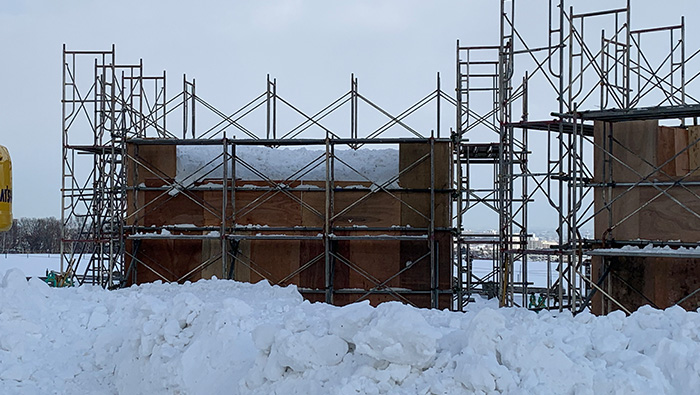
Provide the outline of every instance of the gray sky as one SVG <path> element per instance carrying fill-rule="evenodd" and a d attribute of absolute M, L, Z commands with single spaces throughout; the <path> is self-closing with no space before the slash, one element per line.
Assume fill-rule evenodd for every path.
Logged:
<path fill-rule="evenodd" d="M 277 78 L 279 93 L 309 112 L 313 112 L 348 90 L 350 72 L 358 76 L 361 92 L 391 112 L 398 112 L 435 89 L 435 72 L 441 72 L 445 92 L 454 92 L 455 40 L 459 39 L 466 44 L 496 44 L 498 31 L 498 5 L 496 0 L 442 0 L 438 1 L 390 0 L 329 1 L 311 0 L 221 1 L 108 0 L 1 0 L 0 5 L 0 47 L 3 51 L 0 72 L 2 91 L 0 95 L 0 144 L 8 147 L 14 161 L 14 217 L 60 216 L 61 135 L 61 47 L 64 42 L 72 50 L 104 50 L 116 43 L 118 62 L 133 63 L 143 58 L 147 74 L 157 74 L 165 69 L 171 81 L 180 82 L 183 73 L 197 79 L 197 93 L 220 109 L 233 110 L 263 91 L 267 73 Z M 698 47 L 697 43 L 700 3 L 689 0 L 665 0 L 661 8 L 656 0 L 633 0 L 633 26 L 637 28 L 678 23 L 682 14 L 687 16 L 689 53 Z M 528 0 L 518 16 L 520 25 L 539 33 L 541 46 L 546 40 L 546 1 Z M 579 0 L 572 2 L 577 11 L 624 6 L 624 1 Z"/>

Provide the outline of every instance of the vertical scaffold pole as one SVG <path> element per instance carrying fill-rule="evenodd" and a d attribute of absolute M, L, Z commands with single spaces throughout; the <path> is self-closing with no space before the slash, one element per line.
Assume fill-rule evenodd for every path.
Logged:
<path fill-rule="evenodd" d="M 435 249 L 436 245 L 435 234 L 435 140 L 433 135 L 431 133 L 430 144 L 430 207 L 429 240 L 431 271 L 431 292 L 432 290 L 431 304 L 432 308 L 439 309 L 439 269 Z"/>
<path fill-rule="evenodd" d="M 228 246 L 226 235 L 227 235 L 226 216 L 227 207 L 228 187 L 228 141 L 224 130 L 222 142 L 223 150 L 222 154 L 223 156 L 223 168 L 222 191 L 221 223 L 220 228 L 220 238 L 221 254 L 222 274 L 221 278 L 226 278 L 228 272 L 227 268 L 228 256 L 227 246 Z"/>
<path fill-rule="evenodd" d="M 231 190 L 230 194 L 231 196 L 230 203 L 231 207 L 232 215 L 230 219 L 231 228 L 231 232 L 235 234 L 235 228 L 237 219 L 236 182 L 237 165 L 236 164 L 237 146 L 235 142 L 235 135 L 234 137 L 234 141 L 231 145 Z M 230 267 L 228 273 L 231 273 L 231 276 L 227 275 L 226 278 L 235 280 L 235 267 Z M 236 260 L 236 251 L 233 251 L 234 255 L 230 261 L 231 265 L 235 266 Z"/>
<path fill-rule="evenodd" d="M 333 280 L 332 276 L 331 241 L 331 192 L 332 184 L 331 180 L 332 174 L 332 168 L 331 166 L 332 158 L 330 137 L 327 132 L 325 142 L 325 165 L 326 169 L 325 180 L 325 199 L 324 222 L 324 230 L 323 234 L 324 246 L 325 270 L 325 302 L 331 304 L 333 303 Z"/>
<path fill-rule="evenodd" d="M 457 290 L 457 304 L 456 309 L 461 312 L 464 307 L 464 285 L 467 286 L 467 294 L 469 291 L 468 283 L 469 279 L 469 270 L 466 274 L 467 278 L 465 283 L 463 268 L 464 268 L 462 249 L 463 213 L 462 167 L 461 150 L 461 136 L 462 102 L 460 68 L 460 47 L 459 40 L 457 40 L 456 47 L 456 76 L 455 80 L 456 84 L 456 118 L 455 129 L 452 133 L 453 153 L 453 164 L 456 168 L 453 182 L 456 192 L 457 205 L 456 206 L 456 228 L 453 236 L 456 240 L 457 252 L 456 265 L 457 281 L 453 285 Z"/>
<path fill-rule="evenodd" d="M 60 244 L 60 272 L 64 273 L 64 262 L 66 254 L 65 245 L 67 236 L 66 231 L 66 217 L 65 213 L 66 209 L 66 196 L 70 196 L 66 190 L 66 173 L 68 157 L 68 150 L 67 148 L 68 142 L 66 126 L 66 69 L 68 66 L 66 62 L 66 46 L 64 42 L 63 46 L 62 57 L 62 119 L 62 184 L 61 188 L 62 193 L 61 202 L 61 236 L 62 240 Z M 71 202 L 70 206 L 74 205 Z M 71 191 L 73 188 L 71 185 Z"/>

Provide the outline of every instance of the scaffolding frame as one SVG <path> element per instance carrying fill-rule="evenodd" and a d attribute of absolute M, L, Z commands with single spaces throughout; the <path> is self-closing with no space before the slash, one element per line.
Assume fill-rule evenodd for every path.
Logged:
<path fill-rule="evenodd" d="M 453 192 L 448 185 L 438 190 L 435 185 L 435 144 L 452 144 L 450 139 L 441 137 L 440 112 L 442 101 L 452 99 L 441 90 L 439 74 L 436 89 L 397 115 L 392 115 L 359 92 L 357 77 L 351 76 L 351 90 L 316 112 L 308 114 L 277 93 L 277 81 L 268 77 L 265 91 L 232 113 L 223 113 L 197 95 L 195 82 L 183 77 L 183 91 L 170 98 L 166 96 L 166 75 L 152 77 L 143 75 L 143 62 L 133 65 L 118 65 L 115 61 L 115 48 L 108 51 L 68 51 L 64 45 L 63 134 L 64 163 L 62 265 L 71 268 L 79 284 L 90 283 L 112 288 L 136 282 L 139 269 L 150 271 L 164 281 L 182 281 L 216 263 L 222 264 L 222 272 L 231 277 L 234 265 L 245 265 L 273 284 L 288 284 L 292 278 L 319 261 L 324 262 L 325 286 L 319 289 L 299 289 L 308 294 L 321 293 L 329 304 L 337 294 L 354 294 L 359 301 L 373 294 L 386 294 L 406 303 L 412 303 L 405 295 L 429 294 L 431 307 L 440 307 L 441 295 L 452 295 L 453 284 L 441 287 L 441 262 L 451 262 L 451 255 L 439 257 L 436 234 L 441 233 L 451 240 L 452 226 L 436 226 L 435 200 L 438 193 L 449 198 Z M 426 164 L 430 168 L 427 188 L 398 188 L 391 186 L 403 173 L 381 183 L 371 179 L 335 155 L 336 146 L 344 146 L 357 151 L 368 145 L 424 144 L 430 150 L 408 166 L 404 171 Z M 323 243 L 324 252 L 301 263 L 299 269 L 279 279 L 264 271 L 261 266 L 239 255 L 236 246 L 242 240 L 317 240 Z M 377 244 L 400 241 L 425 243 L 425 253 L 386 279 L 376 278 L 334 248 L 335 244 L 351 240 L 362 240 Z M 137 256 L 142 242 L 153 238 L 181 240 L 218 240 L 220 251 L 206 259 L 185 275 L 174 277 L 163 268 Z M 146 145 L 177 145 L 221 146 L 221 153 L 186 180 L 168 179 L 157 165 L 140 161 L 137 152 L 128 152 L 127 143 L 137 148 Z M 428 222 L 425 227 L 395 226 L 384 228 L 349 227 L 336 224 L 336 220 L 377 193 L 387 195 Z M 240 146 L 280 147 L 297 146 L 321 146 L 320 155 L 284 180 L 274 180 L 245 162 L 236 152 Z M 244 216 L 275 196 L 285 196 L 300 204 L 324 222 L 322 227 L 260 227 L 251 232 L 249 227 L 236 222 L 238 216 Z M 171 198 L 177 195 L 184 196 L 218 220 L 219 226 L 139 226 L 139 221 L 159 197 Z M 295 197 L 287 184 L 317 167 L 325 168 L 325 182 L 320 188 L 325 194 L 325 205 L 321 212 Z M 347 207 L 336 210 L 334 195 L 344 191 L 335 185 L 334 170 L 335 166 L 344 166 L 363 178 L 364 187 L 351 190 L 365 193 Z M 250 188 L 236 184 L 236 172 L 240 167 L 256 174 L 267 186 L 254 188 L 264 193 L 255 201 L 237 208 L 236 193 Z M 387 284 L 403 273 L 428 262 L 429 289 L 398 289 Z M 223 171 L 220 208 L 194 196 L 202 181 L 216 169 Z M 336 265 L 345 265 L 374 285 L 368 289 L 335 289 L 333 282 L 333 270 Z M 435 105 L 435 128 L 426 133 L 408 125 L 406 118 L 431 104 Z M 343 107 L 350 108 L 350 125 L 347 137 L 324 124 L 325 119 Z M 384 119 L 377 128 L 360 133 L 358 109 L 362 104 Z M 423 212 L 402 199 L 399 193 L 408 191 L 429 195 L 430 210 Z M 302 119 L 287 130 L 281 127 L 278 117 L 283 106 Z M 75 157 L 88 153 L 93 159 L 93 172 L 80 175 Z M 135 184 L 136 171 L 160 179 L 164 186 L 152 187 Z M 256 111 L 265 111 L 263 124 L 254 131 L 243 124 Z M 79 74 L 79 62 L 94 62 L 94 73 L 86 77 Z M 139 195 L 154 190 L 158 197 L 136 208 Z M 182 122 L 179 133 L 166 120 L 182 110 Z M 78 224 L 78 238 L 69 235 L 67 229 Z M 129 164 L 135 169 L 132 180 L 126 180 Z M 210 123 L 203 128 L 201 120 L 208 115 Z M 155 234 L 163 231 L 176 231 L 181 234 Z M 85 122 L 81 129 L 78 120 Z"/>
<path fill-rule="evenodd" d="M 685 19 L 681 17 L 680 24 L 643 29 L 632 29 L 631 2 L 627 0 L 623 7 L 578 13 L 563 0 L 548 0 L 548 42 L 534 47 L 516 22 L 517 0 L 501 0 L 500 5 L 500 36 L 498 44 L 466 46 L 457 41 L 457 114 L 455 143 L 461 150 L 456 156 L 455 185 L 458 195 L 454 218 L 458 231 L 456 273 L 461 282 L 457 304 L 462 306 L 470 302 L 472 293 L 498 297 L 502 306 L 532 306 L 533 294 L 546 297 L 546 308 L 581 311 L 588 307 L 593 293 L 602 293 L 610 304 L 629 312 L 601 286 L 605 279 L 592 279 L 587 267 L 590 248 L 602 247 L 600 241 L 584 237 L 583 227 L 603 211 L 593 209 L 593 190 L 616 184 L 612 176 L 599 183 L 594 182 L 591 153 L 601 150 L 607 161 L 616 160 L 611 148 L 594 144 L 592 120 L 614 122 L 642 119 L 680 119 L 683 126 L 687 119 L 697 117 L 696 99 L 689 95 L 686 87 L 698 76 L 686 77 L 686 66 L 699 52 L 687 57 L 685 47 Z M 557 246 L 548 250 L 529 249 L 528 206 L 537 196 L 548 202 L 556 218 Z M 556 280 L 544 289 L 531 288 L 526 276 L 519 280 L 514 279 L 514 263 L 518 262 L 525 274 L 532 255 L 548 256 L 547 273 L 551 259 L 558 263 Z M 533 88 L 539 98 L 548 90 L 558 98 L 551 103 L 553 120 L 533 121 L 528 97 Z M 497 235 L 473 232 L 466 228 L 470 211 L 485 206 L 496 214 L 490 228 L 499 230 Z M 473 270 L 471 248 L 475 245 L 492 245 L 494 259 L 491 272 L 481 276 Z M 543 168 L 531 160 L 530 135 L 547 133 L 547 161 Z M 493 168 L 493 185 L 486 188 L 473 186 L 471 179 L 485 163 Z M 669 45 L 665 54 L 656 45 L 650 50 L 642 45 L 653 35 L 667 35 Z M 689 188 L 682 176 L 671 180 L 667 188 Z M 615 240 L 617 246 L 635 244 L 631 241 Z M 590 35 L 590 26 L 600 30 L 597 37 Z M 612 210 L 612 202 L 606 198 L 604 210 Z M 522 108 L 520 119 L 515 119 L 514 108 Z M 646 179 L 641 175 L 642 181 L 629 187 L 639 187 Z M 646 206 L 643 202 L 637 213 Z"/>
<path fill-rule="evenodd" d="M 607 269 L 612 252 L 595 253 L 596 248 L 637 244 L 634 240 L 596 240 L 585 237 L 583 227 L 603 212 L 593 209 L 593 191 L 616 184 L 614 177 L 595 182 L 591 159 L 593 151 L 602 151 L 608 163 L 616 160 L 614 147 L 595 144 L 591 121 L 607 122 L 611 142 L 614 123 L 639 119 L 680 119 L 682 124 L 700 115 L 699 103 L 686 89 L 699 75 L 687 76 L 687 66 L 700 52 L 685 54 L 685 18 L 675 25 L 633 30 L 630 0 L 622 7 L 577 14 L 561 0 L 547 0 L 548 18 L 547 43 L 533 47 L 516 22 L 517 0 L 500 0 L 498 45 L 456 46 L 456 97 L 443 93 L 439 74 L 435 90 L 395 116 L 360 94 L 356 77 L 350 76 L 350 90 L 317 112 L 306 113 L 277 93 L 277 80 L 268 76 L 264 92 L 234 112 L 224 113 L 196 94 L 195 81 L 183 76 L 182 92 L 167 98 L 166 75 L 144 76 L 142 64 L 116 64 L 114 46 L 107 51 L 63 51 L 62 135 L 63 139 L 62 224 L 61 269 L 71 268 L 80 283 L 93 283 L 108 287 L 122 286 L 128 276 L 126 261 L 136 257 L 124 251 L 125 240 L 132 240 L 137 251 L 140 240 L 156 237 L 138 233 L 144 229 L 126 226 L 127 189 L 125 162 L 136 160 L 126 152 L 126 141 L 183 145 L 221 145 L 222 151 L 217 159 L 224 170 L 221 207 L 195 202 L 220 220 L 219 227 L 191 228 L 191 232 L 219 231 L 220 255 L 200 264 L 200 269 L 221 260 L 223 272 L 241 260 L 233 251 L 240 238 L 279 239 L 276 233 L 294 230 L 273 228 L 258 235 L 243 234 L 226 210 L 242 187 L 235 185 L 236 166 L 245 166 L 235 149 L 242 145 L 274 146 L 315 145 L 326 148 L 310 166 L 326 167 L 324 211 L 315 213 L 324 221 L 317 234 L 286 235 L 290 238 L 323 240 L 324 252 L 301 265 L 305 268 L 323 259 L 325 267 L 325 288 L 306 291 L 323 293 L 325 300 L 332 303 L 334 293 L 351 292 L 332 288 L 332 261 L 360 270 L 356 264 L 334 251 L 334 185 L 335 147 L 343 144 L 354 150 L 370 144 L 427 143 L 433 149 L 435 143 L 452 143 L 451 228 L 435 227 L 434 199 L 427 228 L 400 229 L 404 237 L 434 240 L 436 231 L 452 231 L 455 257 L 450 290 L 438 288 L 436 248 L 427 242 L 431 271 L 431 306 L 436 307 L 440 294 L 451 294 L 454 309 L 462 309 L 478 294 L 499 298 L 502 306 L 527 306 L 535 294 L 545 296 L 547 309 L 581 311 L 589 306 L 593 294 L 601 293 L 613 304 L 627 310 L 606 291 L 605 275 L 593 279 L 586 266 L 590 255 L 602 256 Z M 556 220 L 557 245 L 549 249 L 530 248 L 529 204 L 540 198 L 549 205 Z M 550 119 L 533 121 L 529 97 L 534 92 L 540 98 L 543 90 L 555 93 Z M 485 276 L 474 272 L 472 251 L 476 245 L 489 245 L 494 257 L 491 271 Z M 527 278 L 528 266 L 535 256 L 547 257 L 547 286 L 535 288 Z M 483 208 L 493 213 L 495 234 L 472 232 L 469 216 Z M 411 127 L 405 118 L 435 103 L 435 130 Z M 363 104 L 386 118 L 378 128 L 360 134 L 358 108 Z M 325 119 L 348 105 L 350 114 L 346 136 L 325 124 Z M 650 36 L 668 35 L 668 53 L 656 59 L 644 46 Z M 547 141 L 544 165 L 532 158 L 531 136 L 544 135 Z M 366 293 L 389 293 L 402 300 L 401 294 L 422 291 L 393 289 L 378 279 L 367 278 L 376 285 Z M 440 117 L 445 103 L 455 109 L 455 125 L 448 137 Z M 286 130 L 277 119 L 283 107 L 303 120 Z M 254 112 L 265 111 L 261 130 L 246 127 L 243 122 Z M 161 195 L 195 189 L 198 178 L 187 185 L 172 184 L 161 190 Z M 654 188 L 689 188 L 695 185 L 681 177 Z M 270 193 L 293 197 L 281 183 L 268 178 Z M 369 181 L 368 194 L 393 192 L 390 187 Z M 491 183 L 486 188 L 476 183 L 482 168 L 489 168 Z M 182 110 L 182 122 L 175 132 L 165 120 Z M 86 58 L 93 71 L 87 78 L 79 73 L 78 62 Z M 385 229 L 371 229 L 375 233 L 348 237 L 398 240 L 392 236 L 376 236 Z M 78 156 L 93 158 L 91 171 L 83 175 Z M 639 182 L 630 184 L 630 190 L 649 184 L 642 173 Z M 137 164 L 157 177 L 160 171 L 149 164 Z M 213 114 L 216 121 L 202 128 L 202 118 Z M 435 174 L 431 174 L 430 196 L 444 191 L 434 189 Z M 86 124 L 82 133 L 74 133 L 80 119 Z M 608 216 L 613 207 L 609 198 L 603 205 Z M 272 282 L 284 284 L 298 272 Z M 212 236 L 191 234 L 178 236 L 205 239 Z M 518 264 L 524 276 L 516 280 L 515 269 Z M 77 236 L 66 231 L 70 225 L 79 229 Z M 434 152 L 426 157 L 434 171 Z M 533 112 L 542 111 L 543 105 L 538 102 Z M 144 262 L 138 262 L 149 270 L 159 272 Z M 135 194 L 149 189 L 135 186 Z M 313 129 L 322 136 L 308 137 Z"/>

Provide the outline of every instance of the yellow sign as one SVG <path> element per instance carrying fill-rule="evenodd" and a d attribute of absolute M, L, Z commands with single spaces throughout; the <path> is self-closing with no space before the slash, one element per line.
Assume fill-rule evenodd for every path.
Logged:
<path fill-rule="evenodd" d="M 6 147 L 0 145 L 0 231 L 6 231 L 10 229 L 13 221 L 12 210 L 12 165 L 9 153 Z"/>

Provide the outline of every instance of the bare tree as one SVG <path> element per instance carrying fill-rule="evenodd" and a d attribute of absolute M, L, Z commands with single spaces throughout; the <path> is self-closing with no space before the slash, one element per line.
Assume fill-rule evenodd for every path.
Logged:
<path fill-rule="evenodd" d="M 47 218 L 22 218 L 14 220 L 12 228 L 6 232 L 0 232 L 0 240 L 3 253 L 56 253 L 60 252 L 61 233 L 61 227 L 60 220 L 53 217 Z"/>

